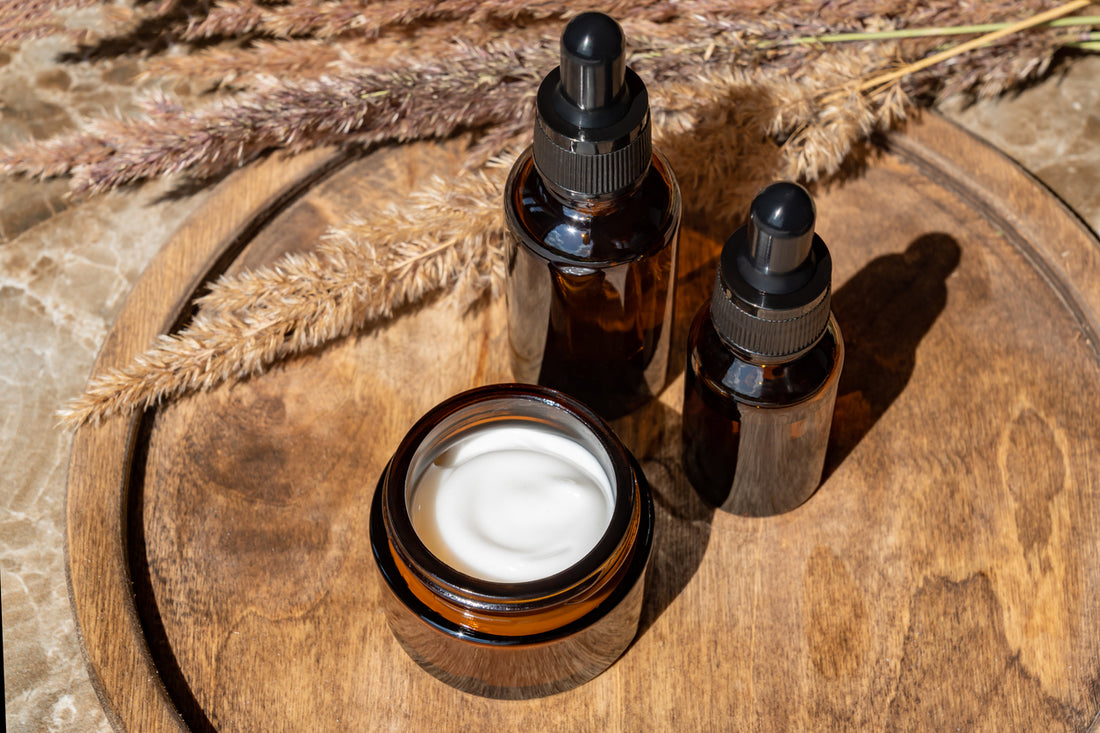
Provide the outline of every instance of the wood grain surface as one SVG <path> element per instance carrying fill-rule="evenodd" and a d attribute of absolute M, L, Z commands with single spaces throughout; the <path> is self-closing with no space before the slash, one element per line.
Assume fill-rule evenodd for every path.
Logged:
<path fill-rule="evenodd" d="M 656 494 L 657 528 L 640 634 L 622 659 L 594 681 L 558 696 L 526 701 L 495 701 L 459 693 L 419 669 L 392 639 L 380 611 L 381 587 L 366 538 L 369 501 L 382 467 L 414 419 L 461 388 L 509 379 L 503 309 L 499 301 L 443 296 L 382 326 L 275 367 L 262 377 L 186 398 L 140 416 L 77 431 L 70 470 L 68 512 L 69 583 L 90 662 L 111 719 L 123 730 L 482 730 L 1089 729 L 1100 710 L 1100 519 L 1098 407 L 1100 403 L 1100 246 L 1070 212 L 1011 162 L 937 117 L 928 116 L 873 150 L 860 170 L 817 192 L 820 232 L 833 250 L 834 309 L 848 345 L 823 486 L 804 506 L 778 517 L 745 518 L 710 509 L 694 497 L 679 467 L 681 359 L 659 401 L 615 426 L 637 453 Z M 423 146 L 348 160 L 332 153 L 265 162 L 231 177 L 145 273 L 106 342 L 96 368 L 119 363 L 185 318 L 202 283 L 223 271 L 253 266 L 309 245 L 327 224 L 402 197 L 426 174 L 458 164 L 450 150 Z M 720 242 L 689 230 L 682 243 L 677 325 L 681 355 L 686 325 L 709 293 Z"/>

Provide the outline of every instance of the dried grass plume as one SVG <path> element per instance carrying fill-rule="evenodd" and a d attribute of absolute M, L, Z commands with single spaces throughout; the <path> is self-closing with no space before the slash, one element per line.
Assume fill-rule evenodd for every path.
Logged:
<path fill-rule="evenodd" d="M 479 292 L 501 278 L 502 227 L 498 195 L 506 171 L 496 168 L 463 176 L 460 183 L 436 177 L 400 207 L 392 205 L 370 219 L 351 222 L 326 236 L 312 253 L 286 255 L 275 265 L 220 278 L 200 300 L 194 320 L 178 333 L 163 335 L 128 367 L 96 375 L 83 393 L 59 414 L 67 424 L 98 423 L 101 419 L 229 380 L 254 376 L 285 356 L 312 349 L 389 316 L 395 309 L 441 290 L 461 286 Z M 426 227 L 436 235 L 430 240 L 422 235 Z"/>
<path fill-rule="evenodd" d="M 536 85 L 556 61 L 562 21 L 587 6 L 576 2 L 440 0 L 428 3 L 345 1 L 160 0 L 113 12 L 119 36 L 78 51 L 92 63 L 128 45 L 174 51 L 137 54 L 145 73 L 139 115 L 125 118 L 103 115 L 67 135 L 0 150 L 0 172 L 37 177 L 68 175 L 75 193 L 87 195 L 160 176 L 215 176 L 275 149 L 294 151 L 331 144 L 388 145 L 474 134 L 462 173 L 433 181 L 414 195 L 410 206 L 337 227 L 309 254 L 289 256 L 269 267 L 220 279 L 202 299 L 195 319 L 178 333 L 163 336 L 127 368 L 98 375 L 63 414 L 69 425 L 89 423 L 221 382 L 257 374 L 276 361 L 348 334 L 436 291 L 464 284 L 483 289 L 499 268 L 504 234 L 499 208 L 504 172 L 494 157 L 529 144 Z M 989 96 L 1043 72 L 1071 36 L 1048 22 L 1086 7 L 1087 1 L 991 0 L 987 2 L 860 0 L 840 4 L 824 0 L 679 0 L 616 0 L 604 9 L 621 18 L 633 52 L 630 62 L 650 87 L 657 138 L 680 177 L 689 224 L 723 231 L 736 223 L 753 191 L 773 176 L 811 181 L 839 170 L 855 143 L 895 124 L 917 105 L 957 91 Z M 0 0 L 0 45 L 16 43 L 62 28 L 64 16 L 97 0 Z M 163 82 L 183 79 L 206 86 L 207 93 L 186 100 L 158 91 Z M 997 30 L 958 41 L 935 29 L 996 22 Z M 1084 29 L 1096 25 L 1096 18 L 1081 18 Z"/>

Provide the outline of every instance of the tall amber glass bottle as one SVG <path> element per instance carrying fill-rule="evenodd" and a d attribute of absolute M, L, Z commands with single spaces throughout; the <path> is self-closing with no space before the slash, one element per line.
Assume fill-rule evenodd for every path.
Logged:
<path fill-rule="evenodd" d="M 639 76 L 625 66 L 625 39 L 618 23 L 602 13 L 584 13 L 574 18 L 562 32 L 561 65 L 549 73 L 539 88 L 533 146 L 520 155 L 512 170 L 505 191 L 505 214 L 512 235 L 508 251 L 507 298 L 513 374 L 518 381 L 537 383 L 561 390 L 583 401 L 608 420 L 620 417 L 643 405 L 665 385 L 673 317 L 677 246 L 681 214 L 680 190 L 666 160 L 652 149 L 648 93 Z"/>
<path fill-rule="evenodd" d="M 767 187 L 753 200 L 749 223 L 732 235 L 723 248 L 713 298 L 696 317 L 689 336 L 683 415 L 683 461 L 686 474 L 699 494 L 710 503 L 737 514 L 760 516 L 785 512 L 802 504 L 814 491 L 820 482 L 843 357 L 843 341 L 830 309 L 831 258 L 825 243 L 814 232 L 816 211 L 811 196 L 797 184 L 782 182 Z"/>

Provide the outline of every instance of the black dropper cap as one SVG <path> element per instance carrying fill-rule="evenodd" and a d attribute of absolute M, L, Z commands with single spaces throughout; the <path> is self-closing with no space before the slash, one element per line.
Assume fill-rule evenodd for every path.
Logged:
<path fill-rule="evenodd" d="M 777 182 L 763 189 L 752 202 L 749 222 L 728 238 L 721 255 L 718 276 L 711 308 L 714 325 L 721 337 L 732 345 L 755 355 L 780 358 L 793 356 L 813 345 L 826 329 L 830 312 L 831 258 L 825 243 L 814 232 L 816 212 L 812 197 L 803 187 L 791 182 Z"/>
<path fill-rule="evenodd" d="M 632 185 L 644 175 L 649 168 L 652 152 L 648 95 L 642 80 L 625 65 L 626 44 L 622 29 L 616 21 L 601 12 L 587 12 L 574 17 L 564 29 L 561 39 L 561 64 L 546 76 L 538 91 L 533 153 L 535 167 L 547 184 L 569 195 L 596 196 L 617 192 Z"/>

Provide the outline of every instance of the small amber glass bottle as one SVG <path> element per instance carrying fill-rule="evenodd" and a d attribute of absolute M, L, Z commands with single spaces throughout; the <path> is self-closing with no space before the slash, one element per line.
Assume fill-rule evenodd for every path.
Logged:
<path fill-rule="evenodd" d="M 799 506 L 814 492 L 820 482 L 843 356 L 842 337 L 830 310 L 831 258 L 824 242 L 814 233 L 815 209 L 811 196 L 797 184 L 782 182 L 766 187 L 752 203 L 749 223 L 734 234 L 723 247 L 713 299 L 695 318 L 689 337 L 683 413 L 683 466 L 693 486 L 706 501 L 736 514 L 762 516 L 781 513 Z"/>
<path fill-rule="evenodd" d="M 681 203 L 679 187 L 667 161 L 652 149 L 648 93 L 639 76 L 625 66 L 625 40 L 618 24 L 606 15 L 586 12 L 573 19 L 562 33 L 561 66 L 549 73 L 538 90 L 534 145 L 518 157 L 505 188 L 505 214 L 512 236 L 508 247 L 506 291 L 513 374 L 517 380 L 553 387 L 581 399 L 608 420 L 636 410 L 662 389 L 666 379 L 672 325 Z"/>

